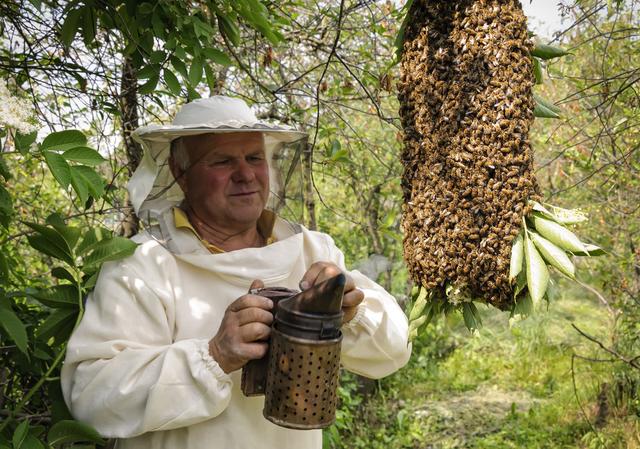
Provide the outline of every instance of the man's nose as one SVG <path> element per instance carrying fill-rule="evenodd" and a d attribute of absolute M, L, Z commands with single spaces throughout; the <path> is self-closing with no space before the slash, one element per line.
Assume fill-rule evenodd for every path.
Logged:
<path fill-rule="evenodd" d="M 233 175 L 233 180 L 236 182 L 249 182 L 255 180 L 255 173 L 253 167 L 245 160 L 242 159 L 237 162 Z"/>

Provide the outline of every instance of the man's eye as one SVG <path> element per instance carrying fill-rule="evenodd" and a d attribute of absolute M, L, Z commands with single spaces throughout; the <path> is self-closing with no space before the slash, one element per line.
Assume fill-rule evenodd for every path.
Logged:
<path fill-rule="evenodd" d="M 248 157 L 248 161 L 253 162 L 260 162 L 264 160 L 264 157 L 262 156 L 256 155 L 254 156 L 250 156 Z"/>
<path fill-rule="evenodd" d="M 209 164 L 210 166 L 223 165 L 227 164 L 229 161 L 229 159 L 222 159 L 218 160 L 210 161 Z"/>

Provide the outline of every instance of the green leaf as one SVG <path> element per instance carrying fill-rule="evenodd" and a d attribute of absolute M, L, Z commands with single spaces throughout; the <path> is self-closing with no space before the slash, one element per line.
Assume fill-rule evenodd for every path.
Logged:
<path fill-rule="evenodd" d="M 71 170 L 74 176 L 82 176 L 85 180 L 87 184 L 90 194 L 93 198 L 97 199 L 101 198 L 104 194 L 105 190 L 105 182 L 103 178 L 93 169 L 90 167 L 81 165 L 77 166 L 71 167 Z"/>
<path fill-rule="evenodd" d="M 155 36 L 161 39 L 164 39 L 166 35 L 164 22 L 162 21 L 161 14 L 159 8 L 154 9 L 151 21 L 152 26 Z"/>
<path fill-rule="evenodd" d="M 5 161 L 3 156 L 0 154 L 0 176 L 1 176 L 7 181 L 12 178 L 11 177 L 11 173 Z"/>
<path fill-rule="evenodd" d="M 230 66 L 233 64 L 231 59 L 223 52 L 217 49 L 211 47 L 207 47 L 203 49 L 203 54 L 210 60 L 214 62 L 223 66 Z"/>
<path fill-rule="evenodd" d="M 180 95 L 182 89 L 179 81 L 175 74 L 168 69 L 166 67 L 163 72 L 164 81 L 168 88 L 171 93 L 176 96 Z"/>
<path fill-rule="evenodd" d="M 586 213 L 583 212 L 578 209 L 566 209 L 551 205 L 547 205 L 550 214 L 552 219 L 558 223 L 566 225 L 570 225 L 588 221 L 588 217 Z"/>
<path fill-rule="evenodd" d="M 542 65 L 539 59 L 535 57 L 533 59 L 533 63 L 534 75 L 536 84 L 543 84 L 544 80 L 543 76 Z"/>
<path fill-rule="evenodd" d="M 543 118 L 553 118 L 555 119 L 560 117 L 560 115 L 556 113 L 542 105 L 538 103 L 537 102 L 534 108 L 534 117 Z"/>
<path fill-rule="evenodd" d="M 517 275 L 514 290 L 514 297 L 518 297 L 519 294 L 526 288 L 527 284 L 526 274 L 525 271 L 519 271 L 521 272 Z M 523 247 L 524 249 L 524 244 Z"/>
<path fill-rule="evenodd" d="M 194 58 L 192 62 L 191 66 L 189 70 L 189 75 L 188 77 L 190 85 L 195 88 L 198 85 L 202 78 L 203 70 L 203 66 L 201 58 Z"/>
<path fill-rule="evenodd" d="M 60 32 L 60 36 L 62 44 L 67 48 L 70 46 L 79 28 L 78 23 L 83 10 L 83 8 L 80 8 L 69 11 Z"/>
<path fill-rule="evenodd" d="M 8 283 L 10 271 L 9 265 L 6 257 L 4 253 L 4 251 L 0 251 L 0 285 L 8 285 Z"/>
<path fill-rule="evenodd" d="M 183 61 L 178 58 L 174 56 L 173 55 L 170 59 L 173 67 L 175 68 L 178 73 L 182 75 L 183 78 L 187 78 L 188 74 L 186 66 Z"/>
<path fill-rule="evenodd" d="M 28 433 L 29 427 L 29 420 L 24 420 L 18 425 L 13 434 L 12 441 L 14 449 L 20 449 Z"/>
<path fill-rule="evenodd" d="M 532 56 L 537 57 L 543 60 L 547 60 L 564 56 L 570 54 L 569 52 L 559 47 L 543 44 L 536 44 L 532 52 Z"/>
<path fill-rule="evenodd" d="M 533 302 L 529 293 L 528 292 L 516 298 L 514 307 L 512 311 L 511 316 L 520 315 L 525 317 L 529 316 L 533 313 L 534 307 Z"/>
<path fill-rule="evenodd" d="M 87 267 L 95 266 L 104 263 L 102 262 L 117 260 L 132 255 L 137 247 L 136 243 L 126 238 L 118 236 L 102 240 L 93 246 L 90 254 L 84 258 L 84 265 Z"/>
<path fill-rule="evenodd" d="M 67 339 L 73 329 L 78 313 L 78 308 L 60 308 L 53 311 L 49 316 L 39 327 L 36 332 L 36 336 L 41 340 L 46 341 L 52 338 L 59 343 Z"/>
<path fill-rule="evenodd" d="M 92 290 L 95 286 L 97 281 L 98 276 L 98 272 L 96 271 L 84 281 L 84 286 L 83 284 L 84 289 L 88 291 Z M 87 271 L 89 270 L 84 270 Z"/>
<path fill-rule="evenodd" d="M 217 82 L 216 77 L 212 70 L 210 65 L 205 65 L 204 67 L 207 84 L 211 93 L 216 92 L 217 88 Z"/>
<path fill-rule="evenodd" d="M 48 166 L 52 174 L 60 186 L 62 186 L 65 190 L 71 182 L 71 177 L 70 168 L 68 164 L 65 160 L 60 154 L 49 151 L 42 151 L 43 155 Z"/>
<path fill-rule="evenodd" d="M 55 447 L 66 443 L 81 442 L 94 442 L 104 446 L 105 442 L 94 429 L 86 424 L 76 421 L 64 420 L 58 422 L 51 427 L 48 434 L 48 440 L 49 444 Z"/>
<path fill-rule="evenodd" d="M 73 188 L 76 193 L 81 206 L 85 205 L 88 199 L 89 195 L 89 191 L 88 187 L 87 182 L 81 174 L 78 174 L 74 169 L 77 167 L 70 167 L 71 180 L 71 184 Z"/>
<path fill-rule="evenodd" d="M 161 68 L 159 64 L 151 64 L 144 67 L 137 72 L 137 78 L 141 80 L 144 79 L 149 79 L 158 76 L 160 72 L 160 68 Z"/>
<path fill-rule="evenodd" d="M 408 332 L 411 333 L 415 330 L 418 330 L 427 320 L 427 315 L 423 315 L 409 322 L 409 327 Z"/>
<path fill-rule="evenodd" d="M 67 226 L 63 223 L 56 222 L 52 221 L 49 216 L 47 221 L 58 233 L 63 238 L 67 245 L 65 248 L 71 252 L 76 245 L 78 241 L 81 231 L 78 227 Z"/>
<path fill-rule="evenodd" d="M 59 252 L 64 254 L 70 258 L 72 253 L 71 252 L 72 246 L 68 244 L 63 235 L 56 229 L 54 227 L 44 226 L 40 224 L 26 221 L 25 224 L 35 231 L 39 235 L 47 239 L 47 241 L 53 245 Z"/>
<path fill-rule="evenodd" d="M 164 62 L 166 58 L 166 54 L 164 51 L 160 50 L 154 50 L 149 57 L 149 61 L 154 64 L 160 64 Z"/>
<path fill-rule="evenodd" d="M 466 326 L 470 331 L 477 330 L 481 328 L 482 324 L 478 310 L 473 302 L 464 302 L 462 305 L 463 318 Z"/>
<path fill-rule="evenodd" d="M 39 289 L 27 288 L 25 292 L 29 298 L 35 300 L 44 305 L 53 309 L 75 309 L 79 308 L 79 293 L 77 287 L 73 285 L 64 284 L 66 285 L 59 285 L 46 289 Z"/>
<path fill-rule="evenodd" d="M 546 239 L 534 232 L 530 231 L 529 236 L 545 260 L 550 264 L 559 270 L 559 271 L 572 279 L 575 279 L 575 267 L 564 251 Z"/>
<path fill-rule="evenodd" d="M 572 252 L 573 255 L 578 256 L 597 256 L 601 255 L 606 254 L 606 251 L 599 247 L 599 246 L 591 244 L 583 244 L 585 248 L 585 251 L 578 251 Z"/>
<path fill-rule="evenodd" d="M 46 255 L 62 260 L 67 263 L 72 264 L 73 262 L 68 255 L 63 252 L 44 237 L 40 235 L 31 235 L 26 237 L 27 238 L 31 246 L 38 251 Z"/>
<path fill-rule="evenodd" d="M 81 132 L 77 130 L 63 130 L 65 131 L 56 132 L 49 134 L 44 140 L 41 145 L 41 150 L 56 150 L 63 151 L 80 146 L 86 146 L 87 142 L 86 136 Z"/>
<path fill-rule="evenodd" d="M 27 237 L 30 245 L 36 250 L 41 252 L 46 255 L 56 258 L 73 265 L 73 261 L 69 255 L 62 251 L 56 246 L 51 243 L 47 238 L 41 235 L 31 235 Z"/>
<path fill-rule="evenodd" d="M 561 225 L 553 221 L 543 218 L 535 213 L 530 218 L 537 232 L 552 243 L 566 251 L 577 252 L 584 252 L 585 250 L 584 244 L 580 241 L 576 235 Z"/>
<path fill-rule="evenodd" d="M 15 343 L 19 350 L 28 356 L 28 340 L 25 326 L 14 312 L 7 298 L 0 297 L 0 323 L 10 337 Z"/>
<path fill-rule="evenodd" d="M 98 165 L 106 161 L 96 150 L 88 147 L 75 147 L 64 152 L 62 155 L 63 158 L 68 161 L 72 161 L 81 163 L 85 165 L 93 166 Z"/>
<path fill-rule="evenodd" d="M 12 199 L 8 191 L 0 184 L 0 223 L 3 227 L 8 229 L 10 223 L 14 213 Z"/>
<path fill-rule="evenodd" d="M 235 24 L 226 16 L 221 14 L 216 15 L 220 31 L 234 46 L 238 46 L 240 43 L 240 34 L 239 30 Z"/>
<path fill-rule="evenodd" d="M 338 151 L 332 155 L 331 160 L 334 162 L 350 162 L 350 159 L 348 155 L 348 151 L 345 149 L 343 149 Z"/>
<path fill-rule="evenodd" d="M 331 142 L 330 155 L 331 157 L 341 150 L 342 149 L 340 140 L 335 139 Z"/>
<path fill-rule="evenodd" d="M 94 8 L 89 6 L 82 7 L 83 27 L 83 41 L 86 47 L 90 47 L 94 44 L 95 40 L 97 23 L 97 17 L 96 12 Z"/>
<path fill-rule="evenodd" d="M 409 317 L 409 321 L 415 320 L 421 315 L 424 310 L 427 303 L 427 288 L 422 287 L 414 304 L 411 310 Z"/>
<path fill-rule="evenodd" d="M 28 433 L 21 447 L 21 449 L 45 449 L 45 448 L 44 444 L 40 441 L 39 441 L 37 437 L 31 433 Z"/>
<path fill-rule="evenodd" d="M 92 249 L 96 243 L 106 238 L 110 238 L 112 235 L 111 231 L 110 231 L 105 228 L 95 227 L 97 228 L 91 228 L 86 231 L 81 242 L 76 249 L 77 253 L 82 256 Z"/>
<path fill-rule="evenodd" d="M 155 75 L 148 79 L 148 81 L 143 84 L 138 88 L 138 92 L 141 94 L 147 95 L 155 92 L 157 84 L 158 84 L 159 80 L 159 75 Z"/>
<path fill-rule="evenodd" d="M 145 16 L 151 14 L 154 9 L 153 4 L 146 2 L 142 3 L 138 6 L 138 15 Z"/>
<path fill-rule="evenodd" d="M 31 146 L 35 141 L 37 137 L 37 130 L 27 134 L 16 133 L 14 140 L 16 148 L 24 157 L 29 151 Z"/>
<path fill-rule="evenodd" d="M 522 270 L 524 250 L 524 246 L 522 233 L 520 233 L 513 242 L 510 261 L 509 280 L 511 283 Z"/>
<path fill-rule="evenodd" d="M 534 304 L 536 304 L 543 298 L 546 291 L 549 279 L 549 274 L 546 264 L 541 256 L 536 249 L 532 241 L 525 234 L 524 239 L 524 252 L 526 267 L 527 283 L 530 294 Z"/>
<path fill-rule="evenodd" d="M 534 99 L 536 103 L 534 110 L 534 116 L 544 118 L 559 118 L 560 116 L 561 109 L 556 106 L 552 103 L 538 95 L 534 93 Z"/>
<path fill-rule="evenodd" d="M 57 266 L 59 267 L 54 267 L 51 271 L 52 276 L 53 276 L 58 279 L 63 280 L 67 280 L 71 282 L 71 283 L 75 283 L 76 279 L 74 278 L 73 274 L 63 267 Z"/>

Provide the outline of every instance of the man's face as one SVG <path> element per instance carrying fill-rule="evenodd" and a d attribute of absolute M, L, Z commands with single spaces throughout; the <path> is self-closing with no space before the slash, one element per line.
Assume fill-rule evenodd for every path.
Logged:
<path fill-rule="evenodd" d="M 269 195 L 269 171 L 265 154 L 263 134 L 252 132 L 211 134 L 183 137 L 190 164 L 180 177 L 181 170 L 172 162 L 174 175 L 185 194 L 188 204 L 198 217 L 208 225 L 215 228 L 236 230 L 240 232 L 255 224 L 263 211 Z"/>

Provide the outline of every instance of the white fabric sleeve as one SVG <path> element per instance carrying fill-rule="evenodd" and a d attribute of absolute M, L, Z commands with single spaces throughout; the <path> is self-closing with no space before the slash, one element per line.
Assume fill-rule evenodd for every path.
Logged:
<path fill-rule="evenodd" d="M 411 346 L 408 342 L 408 322 L 406 316 L 395 299 L 382 287 L 358 271 L 347 271 L 345 266 L 343 253 L 336 247 L 331 237 L 327 236 L 328 242 L 329 259 L 348 273 L 353 279 L 357 288 L 363 291 L 365 297 L 363 301 L 358 307 L 355 317 L 342 327 L 343 335 L 341 361 L 345 368 L 357 374 L 374 379 L 381 378 L 390 374 L 404 366 L 409 360 L 411 353 Z"/>
<path fill-rule="evenodd" d="M 65 399 L 74 417 L 93 426 L 105 437 L 128 438 L 150 431 L 174 429 L 208 420 L 222 413 L 230 401 L 232 380 L 209 355 L 207 339 L 188 339 L 174 342 L 172 337 L 174 324 L 175 299 L 167 279 L 155 279 L 153 289 L 145 279 L 150 275 L 140 276 L 133 267 L 125 262 L 106 264 L 103 268 L 94 292 L 87 301 L 85 315 L 68 344 L 66 360 L 62 370 L 61 379 Z"/>

